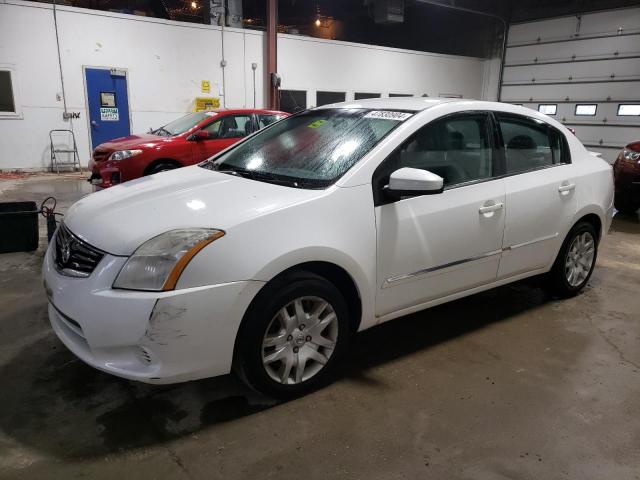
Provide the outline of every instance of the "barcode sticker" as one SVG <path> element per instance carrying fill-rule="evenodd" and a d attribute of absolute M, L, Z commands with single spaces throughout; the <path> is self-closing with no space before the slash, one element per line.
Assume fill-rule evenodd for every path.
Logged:
<path fill-rule="evenodd" d="M 395 111 L 369 111 L 363 118 L 370 118 L 391 120 L 398 121 L 403 121 L 412 116 L 411 113 Z"/>

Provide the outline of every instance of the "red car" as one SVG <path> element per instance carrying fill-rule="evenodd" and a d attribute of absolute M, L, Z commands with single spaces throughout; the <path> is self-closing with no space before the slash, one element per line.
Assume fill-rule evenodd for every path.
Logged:
<path fill-rule="evenodd" d="M 278 111 L 246 109 L 236 110 L 216 110 L 191 113 L 147 134 L 118 138 L 102 144 L 95 148 L 89 167 L 92 174 L 88 181 L 101 188 L 106 188 L 133 179 L 167 170 L 198 163 L 221 151 L 244 137 L 289 115 L 288 113 Z"/>
<path fill-rule="evenodd" d="M 640 208 L 640 141 L 636 141 L 626 146 L 620 153 L 614 164 L 615 194 L 615 208 L 622 212 L 633 213 Z"/>

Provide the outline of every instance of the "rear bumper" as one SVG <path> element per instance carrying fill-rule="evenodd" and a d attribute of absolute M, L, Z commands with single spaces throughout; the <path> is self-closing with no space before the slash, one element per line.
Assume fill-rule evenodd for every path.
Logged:
<path fill-rule="evenodd" d="M 111 289 L 111 284 L 127 258 L 106 255 L 89 278 L 75 278 L 62 275 L 53 267 L 52 253 L 48 250 L 43 267 L 44 284 L 49 298 L 48 314 L 53 330 L 68 349 L 84 362 L 98 369 L 120 377 L 147 383 L 168 384 L 230 373 L 236 335 L 243 316 L 250 302 L 262 286 L 263 282 L 243 281 L 164 292 L 142 292 Z"/>

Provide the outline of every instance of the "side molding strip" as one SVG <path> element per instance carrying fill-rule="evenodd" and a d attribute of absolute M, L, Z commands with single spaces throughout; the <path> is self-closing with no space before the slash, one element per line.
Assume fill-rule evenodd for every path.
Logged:
<path fill-rule="evenodd" d="M 389 284 L 428 273 L 465 263 L 489 257 L 501 254 L 503 250 L 496 250 L 480 255 L 464 259 L 458 260 L 441 265 L 420 270 L 410 273 L 393 276 L 385 280 L 385 284 Z"/>
<path fill-rule="evenodd" d="M 552 239 L 557 237 L 560 233 L 556 233 L 548 236 L 538 238 L 530 241 L 512 245 L 504 248 L 476 256 L 463 259 L 432 267 L 419 270 L 414 272 L 392 276 L 385 280 L 383 287 L 396 282 L 420 276 L 429 273 L 454 266 L 482 259 L 501 254 L 502 252 L 509 251 L 536 243 Z"/>

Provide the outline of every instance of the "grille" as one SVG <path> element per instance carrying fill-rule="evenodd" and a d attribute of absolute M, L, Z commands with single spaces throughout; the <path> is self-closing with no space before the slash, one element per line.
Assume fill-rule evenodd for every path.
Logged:
<path fill-rule="evenodd" d="M 64 224 L 61 224 L 57 232 L 55 242 L 55 264 L 60 272 L 67 275 L 81 277 L 88 277 L 93 271 L 104 256 L 103 252 L 87 244 L 73 235 Z"/>

